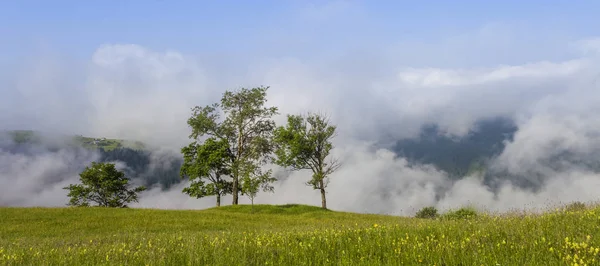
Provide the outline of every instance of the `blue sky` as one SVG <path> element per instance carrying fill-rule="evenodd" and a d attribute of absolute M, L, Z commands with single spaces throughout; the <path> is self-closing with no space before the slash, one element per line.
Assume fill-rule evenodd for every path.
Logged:
<path fill-rule="evenodd" d="M 214 99 L 223 89 L 243 86 L 272 85 L 274 97 L 293 112 L 309 107 L 329 109 L 342 114 L 353 112 L 379 117 L 397 112 L 388 118 L 386 127 L 396 126 L 412 135 L 424 122 L 443 123 L 461 133 L 479 116 L 512 114 L 551 93 L 564 90 L 554 78 L 565 84 L 578 81 L 580 73 L 592 73 L 596 68 L 585 60 L 572 62 L 586 56 L 581 51 L 579 41 L 600 37 L 600 20 L 596 19 L 600 6 L 598 1 L 324 1 L 276 0 L 238 1 L 140 1 L 40 1 L 23 0 L 19 1 L 0 1 L 0 94 L 0 124 L 23 128 L 59 128 L 66 132 L 87 130 L 85 123 L 96 125 L 88 134 L 143 139 L 148 132 L 179 127 L 183 132 L 187 126 L 171 117 L 185 117 L 190 106 Z M 166 96 L 173 107 L 170 114 L 156 108 Z M 376 127 L 355 121 L 346 121 L 348 127 L 359 125 L 365 130 L 376 131 Z M 306 91 L 331 93 L 319 102 Z M 122 122 L 113 123 L 113 114 L 129 114 Z M 149 110 L 132 109 L 132 103 L 143 105 Z M 142 122 L 145 113 L 155 113 L 151 120 Z M 591 48 L 599 50 L 600 44 L 593 44 Z M 165 121 L 156 122 L 160 114 Z"/>
<path fill-rule="evenodd" d="M 69 55 L 87 57 L 99 46 L 106 43 L 133 43 L 160 50 L 173 49 L 187 53 L 204 54 L 217 53 L 283 55 L 310 55 L 325 51 L 338 51 L 340 47 L 350 49 L 365 49 L 398 42 L 414 42 L 435 43 L 454 36 L 474 31 L 485 25 L 498 24 L 528 28 L 544 37 L 544 32 L 551 30 L 553 36 L 563 35 L 567 38 L 574 39 L 599 35 L 599 20 L 595 18 L 600 10 L 600 2 L 594 1 L 374 1 L 243 1 L 143 1 L 139 0 L 121 1 L 23 1 L 0 1 L 0 33 L 3 39 L 3 50 L 9 53 L 18 53 L 48 47 Z"/>
<path fill-rule="evenodd" d="M 542 206 L 550 199 L 597 199 L 598 173 L 556 172 L 539 163 L 561 154 L 600 155 L 600 81 L 600 1 L 503 0 L 493 1 L 310 1 L 292 0 L 266 1 L 84 0 L 60 1 L 0 0 L 0 129 L 30 129 L 68 134 L 137 140 L 177 152 L 189 142 L 187 120 L 193 106 L 211 104 L 219 100 L 224 90 L 261 85 L 271 86 L 267 102 L 280 108 L 281 115 L 275 118 L 278 124 L 285 122 L 285 114 L 323 111 L 330 114 L 339 131 L 335 152 L 346 161 L 331 189 L 332 206 L 337 209 L 362 207 L 344 199 L 353 198 L 370 208 L 402 210 L 419 205 L 456 206 L 469 202 L 478 202 L 494 209 L 517 207 L 534 202 Z M 411 166 L 385 149 L 375 151 L 371 144 L 416 137 L 424 124 L 435 124 L 450 135 L 465 136 L 479 120 L 499 116 L 513 118 L 519 127 L 514 141 L 508 144 L 497 162 L 500 168 L 521 176 L 549 175 L 546 190 L 534 195 L 507 187 L 502 195 L 493 195 L 475 179 L 465 179 L 467 183 L 451 183 L 444 175 L 431 169 Z M 43 184 L 41 174 L 46 166 L 56 173 L 56 166 L 69 166 L 68 159 L 51 156 L 60 161 L 25 162 L 20 156 L 15 164 L 16 174 L 7 171 L 6 177 L 32 181 L 19 184 Z M 277 189 L 279 199 L 271 202 L 294 202 L 307 197 L 294 185 Z M 383 186 L 399 191 L 411 189 L 383 205 L 369 195 Z M 48 196 L 65 194 L 34 188 L 30 194 L 17 193 L 51 205 Z M 432 188 L 454 184 L 442 203 L 433 198 Z M 178 207 L 184 206 L 190 197 L 165 201 L 160 196 L 156 202 Z M 179 188 L 172 192 L 181 195 Z"/>

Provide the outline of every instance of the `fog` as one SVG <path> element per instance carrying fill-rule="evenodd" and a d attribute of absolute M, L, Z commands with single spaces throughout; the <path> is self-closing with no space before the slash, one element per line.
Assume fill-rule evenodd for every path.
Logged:
<path fill-rule="evenodd" d="M 537 209 L 567 201 L 595 201 L 600 195 L 600 175 L 589 168 L 572 160 L 547 162 L 556 156 L 567 153 L 579 160 L 596 160 L 600 147 L 600 72 L 599 39 L 560 39 L 553 41 L 545 53 L 518 37 L 536 32 L 525 32 L 515 27 L 486 25 L 478 30 L 462 34 L 459 39 L 443 40 L 425 46 L 407 42 L 383 49 L 376 45 L 363 44 L 371 49 L 349 49 L 316 59 L 312 57 L 266 55 L 257 59 L 236 61 L 226 55 L 211 57 L 181 52 L 175 48 L 167 50 L 153 49 L 140 44 L 100 44 L 95 51 L 80 61 L 68 59 L 67 55 L 32 51 L 32 60 L 20 62 L 21 67 L 4 69 L 15 75 L 0 75 L 0 85 L 9 89 L 0 100 L 0 130 L 31 129 L 54 133 L 137 140 L 150 144 L 163 153 L 153 153 L 153 167 L 162 167 L 164 154 L 176 154 L 188 141 L 189 129 L 186 123 L 193 106 L 210 104 L 219 100 L 225 90 L 264 85 L 269 86 L 268 105 L 279 107 L 281 115 L 275 119 L 281 125 L 285 114 L 312 111 L 327 112 L 339 129 L 333 153 L 344 165 L 332 175 L 328 191 L 328 207 L 335 210 L 411 215 L 419 208 L 432 205 L 444 210 L 471 204 L 485 210 Z M 476 121 L 499 116 L 513 119 L 518 127 L 515 137 L 492 163 L 495 172 L 539 179 L 540 188 L 532 190 L 513 185 L 501 174 L 494 177 L 501 184 L 496 192 L 484 185 L 481 176 L 468 176 L 456 182 L 431 165 L 415 165 L 396 155 L 385 145 L 404 138 L 416 138 L 423 124 L 437 124 L 448 136 L 461 137 L 468 133 Z M 67 201 L 64 185 L 76 182 L 82 167 L 97 158 L 97 154 L 81 150 L 12 152 L 0 147 L 0 204 L 6 206 L 63 206 Z M 311 174 L 307 172 L 288 172 L 275 168 L 280 181 L 275 184 L 275 193 L 260 193 L 254 202 L 274 204 L 299 203 L 320 205 L 318 192 L 305 185 Z M 194 199 L 180 192 L 187 183 L 183 182 L 167 191 L 155 187 L 143 192 L 134 207 L 192 209 L 213 207 L 215 198 Z M 521 47 L 507 52 L 510 65 L 494 54 L 500 47 Z M 474 52 L 463 59 L 456 57 L 432 58 L 436 54 L 464 54 L 470 50 Z M 518 57 L 525 57 L 530 51 L 534 60 L 515 63 Z M 493 43 L 501 34 L 505 43 Z M 540 40 L 545 40 L 547 33 L 537 33 Z M 467 60 L 479 56 L 477 64 Z M 228 205 L 230 196 L 222 201 Z"/>

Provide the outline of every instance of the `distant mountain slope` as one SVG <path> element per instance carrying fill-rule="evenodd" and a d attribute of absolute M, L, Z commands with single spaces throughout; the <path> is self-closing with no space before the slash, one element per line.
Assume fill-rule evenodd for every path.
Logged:
<path fill-rule="evenodd" d="M 419 138 L 398 141 L 392 150 L 400 156 L 406 157 L 411 163 L 420 164 L 431 164 L 441 170 L 447 172 L 452 179 L 458 179 L 474 172 L 486 172 L 488 161 L 504 150 L 504 141 L 512 138 L 517 129 L 516 125 L 510 120 L 501 118 L 478 121 L 474 130 L 464 137 L 459 139 L 453 139 L 442 134 L 436 125 L 424 126 Z M 150 150 L 145 144 L 138 141 L 127 141 L 115 139 L 95 138 L 80 136 L 63 136 L 62 140 L 58 141 L 54 138 L 49 138 L 38 132 L 22 130 L 20 131 L 10 131 L 9 134 L 16 145 L 35 145 L 50 150 L 54 150 L 67 147 L 76 148 L 81 148 L 98 151 L 101 161 L 121 161 L 127 165 L 126 173 L 131 177 L 140 178 L 148 185 L 159 185 L 166 188 L 180 182 L 179 171 L 182 161 L 180 154 L 163 154 L 159 155 Z"/>
<path fill-rule="evenodd" d="M 145 145 L 139 141 L 130 141 L 114 139 L 98 138 L 94 138 L 79 136 L 75 136 L 74 141 L 79 144 L 83 147 L 93 149 L 101 149 L 105 151 L 110 151 L 116 149 L 123 148 L 127 148 L 135 150 L 142 150 L 146 149 Z"/>
<path fill-rule="evenodd" d="M 11 153 L 32 156 L 36 153 L 45 152 L 54 153 L 61 152 L 77 152 L 77 149 L 81 149 L 98 152 L 100 162 L 117 161 L 124 163 L 126 167 L 123 171 L 130 177 L 142 180 L 144 185 L 149 186 L 160 185 L 164 190 L 175 184 L 180 182 L 179 171 L 182 161 L 180 154 L 176 154 L 160 151 L 160 152 L 149 149 L 144 143 L 137 141 L 130 141 L 115 139 L 95 138 L 80 136 L 65 136 L 49 134 L 28 130 L 14 130 L 12 131 L 5 131 L 4 134 L 0 134 L 0 150 L 4 150 Z M 78 167 L 82 169 L 86 166 L 82 165 Z M 60 178 L 50 178 L 54 180 L 60 180 Z"/>
<path fill-rule="evenodd" d="M 487 161 L 491 158 L 501 153 L 504 148 L 504 141 L 512 139 L 517 129 L 516 125 L 510 120 L 501 118 L 479 121 L 476 125 L 475 129 L 466 136 L 459 139 L 453 139 L 442 134 L 437 126 L 431 125 L 424 127 L 419 138 L 403 140 L 397 142 L 393 149 L 399 156 L 403 156 L 413 163 L 420 163 L 433 164 L 439 169 L 448 173 L 452 179 L 460 178 L 475 171 L 484 171 Z"/>
<path fill-rule="evenodd" d="M 62 144 L 69 145 L 75 145 L 75 146 L 93 150 L 98 149 L 109 151 L 120 148 L 127 148 L 135 150 L 142 150 L 147 148 L 141 141 L 132 141 L 116 139 L 85 137 L 80 135 L 72 136 L 67 136 L 51 134 L 46 134 L 30 130 L 12 130 L 4 132 L 16 143 L 21 144 L 42 144 L 46 145 L 51 144 L 58 145 Z"/>

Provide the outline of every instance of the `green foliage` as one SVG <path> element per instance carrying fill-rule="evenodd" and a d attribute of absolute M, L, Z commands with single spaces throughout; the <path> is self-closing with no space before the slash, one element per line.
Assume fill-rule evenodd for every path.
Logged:
<path fill-rule="evenodd" d="M 454 219 L 467 219 L 477 217 L 477 212 L 474 208 L 470 207 L 464 207 L 457 210 L 452 210 L 442 215 L 442 218 L 451 220 Z"/>
<path fill-rule="evenodd" d="M 270 118 L 274 115 L 278 114 L 277 107 L 265 107 L 267 87 L 257 87 L 250 89 L 243 88 L 237 91 L 226 91 L 223 95 L 221 102 L 203 107 L 196 106 L 192 110 L 192 115 L 187 121 L 193 132 L 188 136 L 196 142 L 201 138 L 212 138 L 216 141 L 227 142 L 227 164 L 223 167 L 228 168 L 232 181 L 233 204 L 238 204 L 238 196 L 243 185 L 244 174 L 256 175 L 257 179 L 268 181 L 272 178 L 258 178 L 265 173 L 258 170 L 248 171 L 248 168 L 257 169 L 268 161 L 272 152 L 272 134 L 276 123 Z M 225 117 L 221 120 L 221 110 Z"/>
<path fill-rule="evenodd" d="M 306 183 L 316 189 L 321 190 L 322 200 L 322 207 L 326 209 L 325 190 L 329 181 L 328 176 L 338 169 L 340 165 L 336 159 L 328 159 L 330 152 L 333 148 L 332 139 L 335 135 L 336 127 L 330 124 L 328 118 L 323 115 L 310 113 L 306 116 L 296 115 L 287 115 L 287 125 L 279 127 L 275 130 L 275 142 L 277 146 L 275 153 L 277 157 L 275 161 L 278 165 L 289 167 L 293 170 L 310 170 L 313 172 L 312 179 Z"/>
<path fill-rule="evenodd" d="M 415 216 L 416 218 L 433 219 L 437 218 L 439 215 L 438 216 L 438 211 L 435 207 L 431 206 L 427 207 L 425 207 L 418 211 Z"/>
<path fill-rule="evenodd" d="M 243 169 L 242 176 L 242 194 L 246 195 L 250 198 L 252 206 L 254 206 L 254 200 L 258 193 L 261 189 L 265 192 L 274 192 L 274 187 L 270 184 L 276 181 L 276 179 L 272 177 L 272 170 L 270 170 L 263 172 L 256 165 L 250 164 L 246 164 Z"/>
<path fill-rule="evenodd" d="M 586 204 L 579 201 L 577 201 L 569 204 L 564 207 L 565 211 L 574 212 L 582 211 L 586 210 Z"/>
<path fill-rule="evenodd" d="M 183 148 L 182 152 L 184 159 L 180 172 L 181 177 L 188 177 L 192 182 L 189 187 L 184 188 L 183 192 L 193 197 L 200 198 L 215 195 L 217 198 L 217 207 L 221 204 L 221 196 L 232 193 L 232 189 L 233 183 L 225 179 L 230 173 L 229 163 L 233 157 L 229 150 L 228 141 L 221 139 L 221 140 L 211 137 L 206 140 L 201 144 L 194 142 Z"/>
<path fill-rule="evenodd" d="M 507 216 L 481 216 L 468 220 L 430 220 L 378 215 L 355 214 L 330 211 L 302 205 L 288 205 L 280 206 L 254 205 L 254 216 L 250 205 L 237 205 L 198 211 L 138 209 L 46 208 L 0 208 L 0 265 L 575 265 L 575 257 L 579 265 L 597 265 L 600 252 L 600 240 L 598 228 L 599 207 L 580 212 L 572 213 L 562 211 L 543 214 L 530 214 L 523 217 Z"/>
<path fill-rule="evenodd" d="M 68 197 L 70 197 L 69 206 L 90 206 L 91 201 L 97 203 L 97 206 L 108 207 L 127 207 L 126 203 L 137 202 L 138 198 L 137 194 L 145 189 L 144 185 L 133 189 L 127 189 L 129 180 L 125 177 L 124 173 L 116 169 L 114 164 L 110 163 L 102 163 L 92 162 L 91 167 L 86 167 L 84 171 L 80 174 L 80 180 L 83 184 L 73 184 L 63 188 L 69 190 Z"/>

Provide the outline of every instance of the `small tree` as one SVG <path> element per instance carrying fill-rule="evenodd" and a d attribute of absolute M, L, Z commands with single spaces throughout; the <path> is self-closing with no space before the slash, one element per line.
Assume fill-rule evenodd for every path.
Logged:
<path fill-rule="evenodd" d="M 277 156 L 276 163 L 281 166 L 289 167 L 293 170 L 311 170 L 313 174 L 311 179 L 307 184 L 315 189 L 319 189 L 321 193 L 322 205 L 323 210 L 327 208 L 326 197 L 326 188 L 329 182 L 329 175 L 338 169 L 340 165 L 336 159 L 328 159 L 330 152 L 333 148 L 331 141 L 335 134 L 336 127 L 330 124 L 329 120 L 325 115 L 309 113 L 307 116 L 295 115 L 287 115 L 287 125 L 284 127 L 280 127 L 275 130 L 275 140 L 277 147 L 275 152 Z"/>
<path fill-rule="evenodd" d="M 250 198 L 251 202 L 252 210 L 253 211 L 254 200 L 261 189 L 265 192 L 273 192 L 275 188 L 271 185 L 276 179 L 272 177 L 272 171 L 270 170 L 264 172 L 259 168 L 254 165 L 250 164 L 246 164 L 243 169 L 242 176 L 242 194 L 246 195 Z"/>
<path fill-rule="evenodd" d="M 126 203 L 134 202 L 138 202 L 138 193 L 146 189 L 143 185 L 132 189 L 128 189 L 129 180 L 125 176 L 123 172 L 116 170 L 114 163 L 102 163 L 92 162 L 91 166 L 86 168 L 80 175 L 80 180 L 82 184 L 73 184 L 63 188 L 69 190 L 68 196 L 70 197 L 69 206 L 90 206 L 90 202 L 95 202 L 97 206 L 108 207 L 127 207 Z"/>
<path fill-rule="evenodd" d="M 232 187 L 233 205 L 237 205 L 240 192 L 244 165 L 251 164 L 257 167 L 267 163 L 272 150 L 272 135 L 276 123 L 270 118 L 278 113 L 277 107 L 266 107 L 266 93 L 269 87 L 258 87 L 250 89 L 243 88 L 237 91 L 226 91 L 223 95 L 221 102 L 203 107 L 196 106 L 192 110 L 192 115 L 188 120 L 188 124 L 193 131 L 189 137 L 195 141 L 204 137 L 212 137 L 219 141 L 227 142 L 229 160 L 226 166 L 229 170 L 232 181 Z M 221 112 L 226 116 L 221 120 Z"/>
<path fill-rule="evenodd" d="M 221 205 L 221 196 L 232 193 L 233 182 L 223 179 L 231 173 L 228 164 L 232 160 L 232 155 L 229 151 L 228 143 L 223 140 L 218 140 L 214 138 L 209 138 L 201 144 L 194 142 L 182 149 L 184 160 L 180 172 L 182 178 L 188 177 L 192 182 L 189 187 L 184 188 L 182 192 L 194 197 L 199 198 L 215 195 L 217 208 Z"/>

